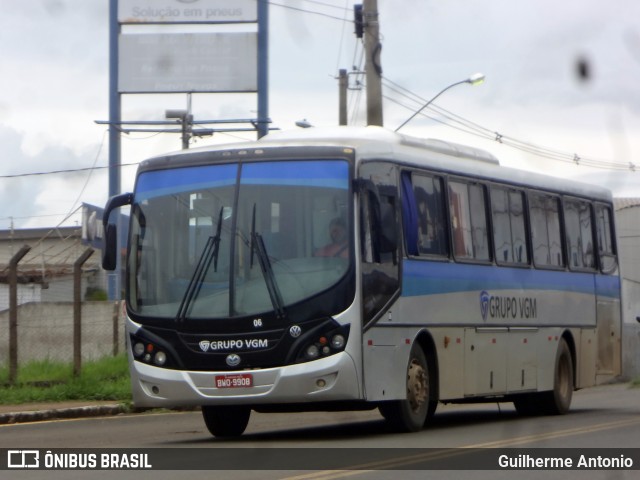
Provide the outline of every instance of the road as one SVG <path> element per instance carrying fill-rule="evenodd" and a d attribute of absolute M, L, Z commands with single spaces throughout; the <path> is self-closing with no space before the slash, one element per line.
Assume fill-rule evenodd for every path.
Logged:
<path fill-rule="evenodd" d="M 624 383 L 576 391 L 570 413 L 562 416 L 536 417 L 519 417 L 511 404 L 440 405 L 431 426 L 417 434 L 398 434 L 390 431 L 376 410 L 368 412 L 279 414 L 253 414 L 246 433 L 238 439 L 226 440 L 210 437 L 199 412 L 159 413 L 0 426 L 0 448 L 18 449 L 95 448 L 99 449 L 126 448 L 136 449 L 159 448 L 213 449 L 211 454 L 223 454 L 239 466 L 250 470 L 226 470 L 222 476 L 211 477 L 195 472 L 199 476 L 234 479 L 255 478 L 267 479 L 316 480 L 332 478 L 398 478 L 397 472 L 375 468 L 414 469 L 402 471 L 402 478 L 463 478 L 471 472 L 457 470 L 428 472 L 422 461 L 440 459 L 455 467 L 471 459 L 470 455 L 478 448 L 551 448 L 555 456 L 560 449 L 569 447 L 590 452 L 595 448 L 635 448 L 640 449 L 640 389 L 631 389 Z M 294 460 L 285 472 L 278 470 L 257 471 L 263 466 L 254 459 L 264 457 L 267 448 L 274 449 L 305 448 L 300 458 L 317 451 L 311 466 L 316 470 L 327 470 L 318 466 L 323 455 L 336 455 L 353 462 L 349 465 L 368 465 L 371 471 L 356 470 L 327 473 L 302 471 Z M 0 471 L 0 478 L 66 478 L 176 478 L 167 471 L 135 472 L 43 471 Z M 481 471 L 469 476 L 474 480 L 508 478 L 558 478 L 558 471 Z M 596 471 L 562 471 L 562 478 L 613 478 L 617 479 L 638 478 L 640 470 Z M 344 457 L 347 448 L 365 456 Z M 281 454 L 291 455 L 291 450 L 272 450 Z M 640 455 L 635 465 L 640 469 Z"/>

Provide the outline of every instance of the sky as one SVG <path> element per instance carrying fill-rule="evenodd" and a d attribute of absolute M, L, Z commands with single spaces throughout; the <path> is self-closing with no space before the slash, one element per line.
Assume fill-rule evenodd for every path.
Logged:
<path fill-rule="evenodd" d="M 640 3 L 636 0 L 483 0 L 378 0 L 382 51 L 384 127 L 393 130 L 442 89 L 479 71 L 487 77 L 482 86 L 459 85 L 445 92 L 426 111 L 403 127 L 402 133 L 466 144 L 492 152 L 501 164 L 606 186 L 618 197 L 640 197 L 640 42 Z M 103 207 L 108 197 L 108 137 L 105 125 L 96 124 L 96 120 L 108 120 L 108 22 L 108 0 L 28 0 L 4 2 L 0 25 L 0 229 L 76 225 L 81 221 L 78 207 L 84 202 Z M 274 0 L 270 2 L 269 113 L 274 128 L 296 129 L 295 122 L 304 119 L 316 127 L 338 125 L 338 69 L 350 70 L 349 123 L 355 125 L 366 125 L 364 82 L 361 41 L 353 36 L 353 0 Z M 151 156 L 180 149 L 181 141 L 177 134 L 132 133 L 122 136 L 122 163 L 133 165 L 122 168 L 122 191 L 133 188 L 136 164 Z M 257 100 L 255 94 L 193 94 L 192 109 L 195 119 L 256 118 Z M 126 120 L 164 120 L 165 109 L 186 109 L 186 94 L 138 95 L 122 95 L 122 118 Z M 219 134 L 193 142 L 193 147 L 257 138 L 254 133 Z"/>

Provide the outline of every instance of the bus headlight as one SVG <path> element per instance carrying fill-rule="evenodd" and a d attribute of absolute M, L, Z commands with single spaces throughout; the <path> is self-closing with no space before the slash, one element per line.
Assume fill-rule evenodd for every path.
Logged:
<path fill-rule="evenodd" d="M 133 352 L 135 357 L 141 357 L 145 351 L 145 347 L 143 343 L 139 342 L 138 342 L 134 344 L 133 348 Z"/>
<path fill-rule="evenodd" d="M 154 363 L 159 366 L 163 366 L 166 362 L 167 358 L 166 354 L 162 351 L 158 351 L 155 355 L 154 359 Z"/>
<path fill-rule="evenodd" d="M 332 337 L 331 342 L 331 347 L 337 350 L 340 350 L 344 348 L 346 342 L 344 336 L 340 334 L 337 334 Z"/>
<path fill-rule="evenodd" d="M 299 339 L 300 346 L 297 352 L 296 363 L 311 361 L 339 353 L 345 350 L 349 333 L 349 325 L 339 326 L 334 323 L 318 329 Z"/>
<path fill-rule="evenodd" d="M 144 335 L 138 335 L 130 334 L 130 342 L 131 348 L 135 361 L 165 368 L 171 368 L 176 366 L 176 361 L 171 355 L 171 349 L 162 339 L 155 339 L 151 340 Z"/>
<path fill-rule="evenodd" d="M 315 344 L 309 345 L 306 350 L 306 355 L 307 359 L 312 360 L 313 360 L 319 357 L 320 353 L 320 351 L 318 347 Z"/>

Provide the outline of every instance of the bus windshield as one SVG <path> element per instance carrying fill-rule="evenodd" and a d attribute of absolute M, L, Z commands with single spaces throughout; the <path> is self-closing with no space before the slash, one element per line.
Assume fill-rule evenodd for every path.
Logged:
<path fill-rule="evenodd" d="M 309 160 L 221 164 L 146 171 L 139 174 L 134 195 L 128 259 L 128 304 L 132 312 L 139 316 L 180 319 L 192 318 L 205 319 L 238 317 L 274 311 L 284 317 L 287 307 L 325 291 L 338 282 L 347 272 L 352 258 L 351 225 L 349 205 L 349 163 L 344 160 Z"/>

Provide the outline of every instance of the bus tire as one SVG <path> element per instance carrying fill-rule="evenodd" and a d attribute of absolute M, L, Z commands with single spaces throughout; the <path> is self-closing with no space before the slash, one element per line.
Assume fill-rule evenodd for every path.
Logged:
<path fill-rule="evenodd" d="M 554 374 L 554 386 L 553 390 L 539 393 L 520 395 L 514 398 L 514 404 L 517 412 L 522 415 L 558 415 L 567 413 L 570 408 L 574 387 L 574 368 L 571 353 L 567 343 L 564 339 L 561 339 L 558 348 L 555 361 Z"/>
<path fill-rule="evenodd" d="M 555 362 L 554 377 L 554 391 L 546 392 L 542 402 L 542 407 L 545 414 L 554 415 L 564 414 L 568 412 L 571 404 L 574 387 L 574 368 L 571 353 L 568 345 L 565 339 L 561 339 L 559 344 Z"/>
<path fill-rule="evenodd" d="M 417 432 L 423 428 L 429 417 L 433 415 L 437 401 L 432 400 L 433 384 L 432 377 L 425 354 L 419 344 L 414 343 L 410 355 L 407 367 L 406 380 L 407 399 L 384 402 L 379 405 L 380 412 L 394 430 L 402 432 Z"/>
<path fill-rule="evenodd" d="M 248 424 L 251 412 L 250 407 L 240 406 L 202 406 L 202 413 L 206 427 L 213 436 L 220 437 L 233 437 L 242 435 Z"/>

